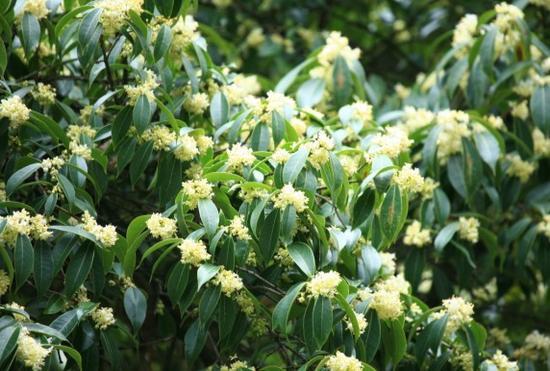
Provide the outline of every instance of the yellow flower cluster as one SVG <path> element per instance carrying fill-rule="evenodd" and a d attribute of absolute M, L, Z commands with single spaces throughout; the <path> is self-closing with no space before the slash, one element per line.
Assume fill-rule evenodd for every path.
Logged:
<path fill-rule="evenodd" d="M 50 105 L 54 103 L 56 96 L 56 89 L 50 85 L 39 82 L 31 92 L 32 97 L 39 103 L 42 105 Z"/>
<path fill-rule="evenodd" d="M 178 247 L 181 253 L 181 262 L 185 264 L 190 264 L 194 266 L 199 266 L 203 262 L 210 259 L 211 255 L 207 251 L 206 245 L 201 241 L 196 241 L 188 239 L 184 239 Z"/>
<path fill-rule="evenodd" d="M 379 255 L 381 262 L 382 267 L 381 267 L 383 275 L 392 275 L 395 273 L 396 267 L 396 257 L 394 253 L 381 252 Z"/>
<path fill-rule="evenodd" d="M 277 195 L 273 196 L 272 200 L 276 208 L 283 210 L 288 206 L 293 206 L 297 212 L 301 212 L 305 211 L 307 207 L 308 199 L 304 192 L 295 190 L 291 184 L 286 184 Z"/>
<path fill-rule="evenodd" d="M 176 232 L 177 227 L 175 219 L 164 217 L 159 213 L 153 213 L 147 221 L 146 224 L 149 231 L 153 237 L 162 239 L 166 239 L 174 236 Z"/>
<path fill-rule="evenodd" d="M 97 222 L 94 217 L 93 218 L 87 210 L 83 213 L 82 219 L 83 229 L 88 232 L 95 236 L 98 241 L 106 247 L 111 247 L 115 245 L 118 239 L 118 237 L 115 226 L 110 224 L 105 226 L 100 226 Z"/>
<path fill-rule="evenodd" d="M 469 117 L 467 113 L 461 111 L 451 110 L 444 110 L 437 113 L 436 119 L 437 123 L 441 128 L 437 141 L 437 156 L 441 164 L 445 164 L 452 155 L 461 152 L 462 146 L 462 139 L 470 136 L 472 132 L 468 125 L 469 121 Z"/>
<path fill-rule="evenodd" d="M 265 36 L 261 27 L 256 27 L 250 31 L 245 40 L 246 44 L 253 48 L 257 47 L 265 41 Z"/>
<path fill-rule="evenodd" d="M 153 71 L 147 69 L 143 72 L 145 73 L 145 78 L 141 80 L 141 84 L 137 85 L 125 85 L 124 87 L 125 91 L 128 96 L 130 105 L 135 105 L 139 97 L 143 95 L 147 98 L 149 102 L 153 102 L 155 99 L 154 90 L 160 85 L 157 81 L 157 77 Z M 111 0 L 103 0 L 103 2 L 108 2 Z M 131 0 L 127 2 L 131 2 Z"/>
<path fill-rule="evenodd" d="M 433 318 L 437 319 L 442 317 L 446 314 L 448 314 L 448 319 L 445 334 L 449 335 L 453 333 L 463 325 L 470 323 L 473 320 L 474 308 L 473 304 L 466 301 L 463 298 L 454 296 L 448 299 L 444 299 L 442 303 L 443 307 L 439 312 L 433 314 Z"/>
<path fill-rule="evenodd" d="M 227 165 L 229 169 L 237 171 L 242 171 L 243 167 L 252 165 L 256 159 L 251 149 L 238 143 L 232 146 L 232 148 L 227 150 L 228 159 L 227 160 Z"/>
<path fill-rule="evenodd" d="M 352 112 L 352 118 L 360 122 L 365 126 L 369 125 L 373 120 L 373 109 L 372 105 L 371 105 L 366 102 L 362 101 L 358 101 L 351 104 Z"/>
<path fill-rule="evenodd" d="M 501 350 L 497 350 L 490 360 L 488 362 L 496 367 L 497 371 L 519 371 L 519 366 L 518 368 L 517 362 L 511 361 L 508 358 L 505 354 L 503 354 Z"/>
<path fill-rule="evenodd" d="M 193 179 L 182 183 L 183 192 L 187 197 L 185 203 L 190 209 L 194 209 L 197 207 L 199 200 L 204 199 L 211 199 L 213 195 L 213 189 L 211 184 L 205 179 Z"/>
<path fill-rule="evenodd" d="M 546 138 L 541 130 L 537 128 L 535 128 L 532 133 L 533 145 L 535 155 L 543 157 L 550 157 L 550 138 Z"/>
<path fill-rule="evenodd" d="M 338 32 L 334 31 L 329 34 L 323 47 L 317 57 L 318 62 L 320 66 L 313 68 L 310 72 L 310 76 L 314 78 L 322 78 L 330 82 L 332 65 L 338 56 L 341 56 L 349 65 L 359 59 L 361 52 L 357 47 L 352 49 L 349 45 L 349 40 Z"/>
<path fill-rule="evenodd" d="M 69 150 L 73 155 L 81 157 L 86 160 L 91 160 L 92 158 L 92 152 L 90 147 L 89 147 L 85 144 L 81 144 L 76 141 L 71 141 L 69 144 Z"/>
<path fill-rule="evenodd" d="M 23 5 L 21 17 L 25 13 L 30 13 L 39 20 L 47 17 L 50 11 L 47 6 L 47 0 L 25 0 Z"/>
<path fill-rule="evenodd" d="M 537 230 L 542 233 L 548 238 L 550 239 L 550 214 L 546 214 L 548 215 L 544 215 L 542 221 L 539 222 L 537 226 Z"/>
<path fill-rule="evenodd" d="M 143 2 L 143 0 L 100 0 L 95 3 L 95 7 L 102 10 L 100 18 L 100 22 L 103 26 L 104 32 L 107 36 L 112 36 L 123 28 L 128 19 L 130 11 L 134 11 L 140 15 Z"/>
<path fill-rule="evenodd" d="M 96 134 L 96 130 L 92 128 L 89 126 L 69 125 L 67 131 L 67 135 L 72 141 L 79 142 L 82 136 L 83 136 L 87 137 L 91 139 L 95 138 Z"/>
<path fill-rule="evenodd" d="M 517 349 L 514 355 L 517 358 L 524 357 L 533 360 L 538 360 L 545 361 L 550 353 L 550 337 L 542 334 L 537 330 L 533 330 L 525 339 L 524 345 L 521 348 Z"/>
<path fill-rule="evenodd" d="M 5 244 L 11 247 L 15 246 L 18 235 L 24 235 L 33 239 L 40 240 L 46 240 L 52 236 L 52 232 L 48 231 L 49 226 L 46 217 L 40 214 L 31 217 L 28 211 L 24 209 L 16 211 L 4 218 L 0 216 L 0 220 L 4 219 L 6 222 L 4 229 L 0 234 L 0 244 Z"/>
<path fill-rule="evenodd" d="M 239 193 L 239 197 L 245 201 L 243 202 L 250 203 L 251 203 L 256 199 L 261 198 L 259 199 L 264 199 L 269 197 L 269 193 L 266 189 L 262 188 L 245 188 L 247 189 L 242 189 Z"/>
<path fill-rule="evenodd" d="M 408 138 L 408 134 L 404 129 L 399 126 L 391 126 L 386 128 L 385 133 L 379 133 L 372 138 L 371 142 L 374 146 L 374 148 L 369 148 L 369 156 L 376 155 L 385 155 L 391 158 L 396 158 L 400 153 L 408 151 L 413 141 Z"/>
<path fill-rule="evenodd" d="M 104 330 L 115 323 L 115 319 L 113 313 L 113 308 L 109 307 L 98 307 L 92 311 L 91 315 L 92 319 L 95 323 L 95 328 L 102 330 Z"/>
<path fill-rule="evenodd" d="M 281 148 L 277 148 L 273 153 L 271 157 L 273 161 L 274 161 L 279 164 L 283 164 L 287 162 L 290 157 L 290 153 L 286 150 Z"/>
<path fill-rule="evenodd" d="M 376 290 L 381 291 L 393 292 L 397 292 L 401 294 L 408 294 L 410 291 L 410 286 L 409 282 L 405 279 L 403 274 L 401 273 L 395 276 L 391 276 L 383 280 L 376 283 L 375 288 Z"/>
<path fill-rule="evenodd" d="M 406 245 L 414 246 L 419 247 L 423 247 L 431 242 L 430 229 L 422 229 L 422 226 L 420 222 L 415 220 L 406 228 L 405 235 L 403 241 Z"/>
<path fill-rule="evenodd" d="M 245 97 L 258 94 L 261 90 L 261 86 L 258 82 L 257 77 L 253 75 L 249 76 L 238 74 L 234 78 L 231 84 L 223 86 L 221 90 L 225 95 L 231 105 L 241 105 L 244 101 Z"/>
<path fill-rule="evenodd" d="M 520 102 L 510 102 L 510 106 L 512 107 L 511 114 L 514 117 L 518 118 L 522 120 L 526 120 L 529 116 L 529 109 L 527 100 L 524 100 Z"/>
<path fill-rule="evenodd" d="M 199 149 L 197 145 L 197 141 L 192 137 L 188 135 L 180 135 L 177 139 L 176 143 L 177 147 L 173 150 L 174 155 L 178 160 L 183 161 L 187 161 L 192 160 L 195 156 L 199 154 Z"/>
<path fill-rule="evenodd" d="M 459 237 L 472 243 L 477 243 L 479 238 L 479 229 L 480 225 L 479 220 L 473 217 L 465 218 L 467 217 L 460 217 L 458 223 L 459 223 L 458 228 Z"/>
<path fill-rule="evenodd" d="M 7 118 L 10 122 L 10 128 L 16 129 L 23 123 L 29 119 L 30 115 L 30 109 L 25 105 L 20 97 L 15 95 L 8 98 L 2 99 L 0 102 L 0 118 Z"/>
<path fill-rule="evenodd" d="M 277 251 L 274 257 L 275 262 L 276 261 L 280 263 L 279 264 L 286 267 L 290 267 L 293 266 L 294 262 L 292 258 L 289 253 L 288 249 L 285 247 L 280 247 Z"/>
<path fill-rule="evenodd" d="M 404 307 L 400 297 L 401 294 L 408 294 L 410 291 L 410 284 L 405 280 L 403 275 L 402 274 L 395 276 L 391 276 L 384 280 L 376 283 L 374 291 L 366 290 L 362 290 L 360 298 L 363 300 L 371 299 L 370 303 L 370 307 L 376 311 L 381 320 L 390 320 L 395 319 L 402 315 L 404 310 Z"/>
<path fill-rule="evenodd" d="M 339 159 L 340 163 L 346 174 L 346 175 L 350 177 L 355 175 L 359 169 L 359 159 L 356 157 L 349 156 L 345 155 L 343 155 L 339 157 Z"/>
<path fill-rule="evenodd" d="M 0 296 L 4 295 L 8 290 L 11 283 L 10 279 L 7 273 L 2 269 L 0 269 Z"/>
<path fill-rule="evenodd" d="M 251 366 L 250 367 L 246 361 L 236 360 L 235 360 L 228 366 L 222 366 L 219 371 L 240 371 L 244 370 L 251 371 L 255 371 L 256 369 L 255 367 Z M 217 1 L 221 1 L 219 0 L 214 0 Z"/>
<path fill-rule="evenodd" d="M 175 25 L 172 28 L 172 40 L 170 53 L 174 56 L 179 56 L 185 53 L 185 49 L 194 41 L 201 35 L 197 32 L 198 24 L 191 15 L 187 15 L 183 18 L 179 18 Z"/>
<path fill-rule="evenodd" d="M 399 186 L 402 190 L 407 191 L 411 193 L 421 193 L 424 188 L 424 179 L 417 168 L 412 168 L 412 164 L 407 163 L 393 176 L 392 181 Z"/>
<path fill-rule="evenodd" d="M 322 271 L 317 273 L 306 283 L 306 287 L 307 291 L 311 296 L 316 298 L 320 296 L 331 298 L 335 296 L 337 292 L 337 286 L 341 283 L 342 279 L 339 273 L 335 271 L 323 272 Z"/>
<path fill-rule="evenodd" d="M 43 368 L 46 358 L 49 354 L 51 349 L 47 349 L 42 346 L 39 341 L 32 337 L 29 333 L 28 329 L 22 327 L 17 342 L 16 358 L 27 367 L 32 368 L 33 371 L 39 371 Z"/>
<path fill-rule="evenodd" d="M 330 152 L 334 147 L 334 142 L 332 138 L 328 136 L 325 131 L 320 131 L 316 136 L 314 140 L 305 144 L 304 147 L 310 151 L 308 159 L 311 164 L 314 168 L 319 169 L 329 160 Z"/>
<path fill-rule="evenodd" d="M 239 275 L 232 271 L 226 269 L 222 267 L 215 277 L 213 278 L 212 282 L 216 285 L 220 286 L 221 292 L 228 297 L 239 291 L 245 287 Z"/>
<path fill-rule="evenodd" d="M 531 175 L 536 169 L 535 164 L 522 160 L 518 154 L 510 154 L 506 156 L 506 157 L 509 162 L 509 166 L 505 172 L 510 176 L 519 178 L 520 182 L 524 183 L 528 181 Z"/>
<path fill-rule="evenodd" d="M 176 134 L 169 128 L 165 126 L 161 125 L 157 125 L 150 129 L 145 130 L 142 135 L 142 139 L 148 141 L 152 141 L 153 145 L 153 149 L 159 151 L 163 150 L 166 151 L 170 150 L 170 144 L 176 141 Z"/>
<path fill-rule="evenodd" d="M 477 15 L 473 14 L 467 14 L 462 17 L 458 24 L 457 24 L 453 33 L 453 37 L 452 44 L 453 48 L 462 47 L 457 54 L 462 57 L 467 55 L 471 47 L 474 43 L 475 39 L 474 38 L 476 33 L 478 22 Z"/>
<path fill-rule="evenodd" d="M 230 235 L 238 239 L 245 241 L 250 240 L 251 238 L 248 227 L 244 224 L 244 220 L 243 216 L 239 215 L 234 217 L 228 227 L 228 231 Z"/>
<path fill-rule="evenodd" d="M 199 153 L 204 154 L 209 149 L 213 147 L 214 143 L 212 138 L 208 136 L 204 135 L 199 135 L 199 136 L 195 138 L 199 152 Z"/>
<path fill-rule="evenodd" d="M 363 313 L 355 313 L 356 318 L 358 323 L 359 330 L 361 334 L 366 330 L 368 323 Z M 351 332 L 353 332 L 353 325 L 351 321 L 347 316 L 345 320 L 346 326 L 346 328 Z"/>
<path fill-rule="evenodd" d="M 189 112 L 193 114 L 202 114 L 208 107 L 210 103 L 209 96 L 205 93 L 196 93 L 188 96 L 184 103 L 184 108 Z"/>
<path fill-rule="evenodd" d="M 329 357 L 326 363 L 326 365 L 330 371 L 362 371 L 363 367 L 362 363 L 354 357 L 348 357 L 343 353 L 337 350 L 336 354 Z"/>
<path fill-rule="evenodd" d="M 400 125 L 409 133 L 411 133 L 430 124 L 433 121 L 435 117 L 434 113 L 430 111 L 423 108 L 417 108 L 410 106 L 406 106 L 404 109 L 403 114 L 400 121 Z"/>

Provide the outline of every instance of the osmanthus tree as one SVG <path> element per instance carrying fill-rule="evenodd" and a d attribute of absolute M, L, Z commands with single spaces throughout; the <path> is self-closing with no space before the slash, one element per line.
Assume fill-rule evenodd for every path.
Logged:
<path fill-rule="evenodd" d="M 529 30 L 538 25 L 519 7 L 504 3 L 479 16 L 467 15 L 455 28 L 450 51 L 423 80 L 388 97 L 369 82 L 359 61 L 360 53 L 338 32 L 328 34 L 324 44 L 264 94 L 256 78 L 213 63 L 189 1 L 114 0 L 84 1 L 0 1 L 2 97 L 0 104 L 0 147 L 3 184 L 0 225 L 0 368 L 5 369 L 115 369 L 125 365 L 138 369 L 325 369 L 488 370 L 547 369 L 550 351 L 547 285 L 550 274 L 550 184 L 546 175 L 550 153 L 550 53 L 543 40 Z"/>

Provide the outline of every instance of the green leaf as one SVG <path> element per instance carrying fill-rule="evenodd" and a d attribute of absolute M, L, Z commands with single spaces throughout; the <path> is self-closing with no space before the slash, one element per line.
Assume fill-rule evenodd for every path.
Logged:
<path fill-rule="evenodd" d="M 38 46 L 40 41 L 41 34 L 41 30 L 40 25 L 37 19 L 34 15 L 29 12 L 25 12 L 21 20 L 21 31 L 22 29 L 21 40 L 25 53 L 28 58 L 34 53 Z"/>
<path fill-rule="evenodd" d="M 20 326 L 15 325 L 4 328 L 0 332 L 0 364 L 2 364 L 15 349 L 17 345 L 17 341 L 19 336 L 20 330 Z"/>
<path fill-rule="evenodd" d="M 355 340 L 357 340 L 361 334 L 355 311 L 351 306 L 342 295 L 343 294 L 338 293 L 335 298 L 339 306 L 344 310 L 349 321 L 351 322 L 353 331 L 352 330 Z"/>
<path fill-rule="evenodd" d="M 257 124 L 254 129 L 251 136 L 250 143 L 251 148 L 255 151 L 268 151 L 270 144 L 270 137 L 269 128 L 267 124 L 262 122 Z"/>
<path fill-rule="evenodd" d="M 171 272 L 168 278 L 167 285 L 167 293 L 171 301 L 175 306 L 179 302 L 186 288 L 188 283 L 189 273 L 189 265 L 177 262 Z"/>
<path fill-rule="evenodd" d="M 71 347 L 66 346 L 57 344 L 53 344 L 52 347 L 70 356 L 75 362 L 80 370 L 82 370 L 82 361 L 80 353 L 75 349 Z"/>
<path fill-rule="evenodd" d="M 93 242 L 99 246 L 99 243 L 94 236 L 90 233 L 82 229 L 82 227 L 78 226 L 71 226 L 55 225 L 49 227 L 49 230 L 59 231 L 69 233 L 83 237 Z"/>
<path fill-rule="evenodd" d="M 332 306 L 329 298 L 320 295 L 319 297 L 310 299 L 303 317 L 303 328 L 304 338 L 310 352 L 311 353 L 321 349 L 326 342 L 332 330 L 333 321 Z"/>
<path fill-rule="evenodd" d="M 273 138 L 275 145 L 277 145 L 285 138 L 286 130 L 286 120 L 282 117 L 280 113 L 276 111 L 275 110 L 272 114 L 272 130 Z"/>
<path fill-rule="evenodd" d="M 366 351 L 366 359 L 370 362 L 373 360 L 380 345 L 381 335 L 381 328 L 380 321 L 378 318 L 377 312 L 374 310 L 369 310 L 367 314 L 367 320 L 368 326 L 366 332 L 364 336 L 365 340 L 364 340 Z"/>
<path fill-rule="evenodd" d="M 147 141 L 139 146 L 136 150 L 135 154 L 130 164 L 130 176 L 131 184 L 134 185 L 136 184 L 140 177 L 144 172 L 148 164 L 153 151 L 153 141 Z"/>
<path fill-rule="evenodd" d="M 367 221 L 367 220 L 373 212 L 376 198 L 376 193 L 373 191 L 367 189 L 358 197 L 353 206 L 352 221 L 352 227 L 358 227 Z"/>
<path fill-rule="evenodd" d="M 75 189 L 73 185 L 70 180 L 63 175 L 59 173 L 57 177 L 62 190 L 65 195 L 67 200 L 70 204 L 74 204 L 75 198 L 76 197 L 75 193 Z"/>
<path fill-rule="evenodd" d="M 547 85 L 537 87 L 533 93 L 530 100 L 530 105 L 531 115 L 534 122 L 547 136 L 550 135 L 550 84 L 545 84 Z"/>
<path fill-rule="evenodd" d="M 309 152 L 306 148 L 302 147 L 299 150 L 292 154 L 286 163 L 284 164 L 282 178 L 284 184 L 290 183 L 294 183 L 300 173 L 304 167 L 306 163 Z"/>
<path fill-rule="evenodd" d="M 69 336 L 72 332 L 78 325 L 80 320 L 84 316 L 84 312 L 81 308 L 77 308 L 68 311 L 60 315 L 55 320 L 50 323 L 49 327 L 53 328 L 65 336 Z"/>
<path fill-rule="evenodd" d="M 406 200 L 401 194 L 399 187 L 396 185 L 392 185 L 386 194 L 382 203 L 380 212 L 380 216 L 382 231 L 389 241 L 394 241 L 401 229 L 405 221 L 407 206 Z"/>
<path fill-rule="evenodd" d="M 306 283 L 304 282 L 300 282 L 291 287 L 286 294 L 277 304 L 273 311 L 272 320 L 272 325 L 274 330 L 279 331 L 284 334 L 286 334 L 287 328 L 287 324 L 290 312 L 293 305 L 300 292 Z"/>
<path fill-rule="evenodd" d="M 286 74 L 277 84 L 274 90 L 275 92 L 284 94 L 286 91 L 294 82 L 299 75 L 301 71 L 313 63 L 317 59 L 313 58 L 309 58 L 301 63 Z"/>
<path fill-rule="evenodd" d="M 333 72 L 333 83 L 334 101 L 336 106 L 339 107 L 344 106 L 349 100 L 351 96 L 352 92 L 352 82 L 351 73 L 348 66 L 346 60 L 342 56 L 338 56 L 334 63 Z"/>
<path fill-rule="evenodd" d="M 387 357 L 391 358 L 394 368 L 398 364 L 405 354 L 407 346 L 407 341 L 404 330 L 403 323 L 404 321 L 403 318 L 390 321 L 385 321 L 383 327 L 382 336 L 384 347 L 384 349 L 387 353 Z"/>
<path fill-rule="evenodd" d="M 78 38 L 80 46 L 82 47 L 86 45 L 90 42 L 90 35 L 94 33 L 95 29 L 98 27 L 100 18 L 103 9 L 97 8 L 93 8 L 85 14 L 79 26 L 78 33 Z"/>
<path fill-rule="evenodd" d="M 166 53 L 169 50 L 172 38 L 171 29 L 167 25 L 163 25 L 158 33 L 155 41 L 154 52 L 154 57 L 156 61 L 162 58 Z"/>
<path fill-rule="evenodd" d="M 206 331 L 203 327 L 201 323 L 197 320 L 191 324 L 185 335 L 184 341 L 185 345 L 185 356 L 190 363 L 193 363 L 204 346 L 206 341 Z"/>
<path fill-rule="evenodd" d="M 470 140 L 463 139 L 463 161 L 464 178 L 468 197 L 471 199 L 481 183 L 483 175 L 483 169 L 480 156 Z"/>
<path fill-rule="evenodd" d="M 135 106 L 134 106 L 132 115 L 133 121 L 139 133 L 143 133 L 147 128 L 149 124 L 151 119 L 152 111 L 151 104 L 148 99 L 145 95 L 140 95 L 136 102 Z"/>
<path fill-rule="evenodd" d="M 8 195 L 12 194 L 23 182 L 39 169 L 41 168 L 41 163 L 33 163 L 22 168 L 18 170 L 10 176 L 6 184 L 6 191 Z"/>
<path fill-rule="evenodd" d="M 72 296 L 80 287 L 86 279 L 92 267 L 95 251 L 91 245 L 87 244 L 82 244 L 79 248 L 69 263 L 68 267 L 65 274 L 65 285 L 64 294 L 68 297 Z"/>
<path fill-rule="evenodd" d="M 210 107 L 210 115 L 213 123 L 216 128 L 220 127 L 228 121 L 229 111 L 229 103 L 227 99 L 223 93 L 220 91 L 213 96 Z"/>
<path fill-rule="evenodd" d="M 211 237 L 215 234 L 219 224 L 219 214 L 215 204 L 212 200 L 208 199 L 201 199 L 198 203 L 199 214 L 202 222 L 204 225 L 208 235 Z"/>
<path fill-rule="evenodd" d="M 467 194 L 467 190 L 466 183 L 464 176 L 465 173 L 461 156 L 456 155 L 451 157 L 448 162 L 447 167 L 447 173 L 450 183 L 460 196 L 466 198 Z"/>
<path fill-rule="evenodd" d="M 21 234 L 17 236 L 17 238 L 14 253 L 14 260 L 15 276 L 16 286 L 18 290 L 25 282 L 32 272 L 34 267 L 34 250 L 30 240 L 26 235 Z"/>
<path fill-rule="evenodd" d="M 52 257 L 52 250 L 47 246 L 38 246 L 35 252 L 34 257 L 34 279 L 38 295 L 43 295 L 50 286 L 54 278 L 54 263 Z"/>
<path fill-rule="evenodd" d="M 3 76 L 5 70 L 7 66 L 7 60 L 8 62 L 6 49 L 4 43 L 4 42 L 0 42 L 0 76 Z"/>
<path fill-rule="evenodd" d="M 68 341 L 64 334 L 55 329 L 45 325 L 39 323 L 35 323 L 29 322 L 30 323 L 25 323 L 24 326 L 31 332 L 40 334 L 55 338 L 62 341 Z"/>
<path fill-rule="evenodd" d="M 221 293 L 219 286 L 210 286 L 205 289 L 203 294 L 199 303 L 199 319 L 203 324 L 207 324 L 217 308 L 220 299 Z"/>
<path fill-rule="evenodd" d="M 289 244 L 288 249 L 289 254 L 298 267 L 308 276 L 310 277 L 314 275 L 316 271 L 315 257 L 314 257 L 312 249 L 307 244 L 300 242 Z"/>
<path fill-rule="evenodd" d="M 221 268 L 220 266 L 216 266 L 211 264 L 203 264 L 198 268 L 197 273 L 197 292 L 200 290 L 203 285 L 209 281 L 218 273 Z"/>
<path fill-rule="evenodd" d="M 495 171 L 496 162 L 497 162 L 500 156 L 500 148 L 498 142 L 493 135 L 493 134 L 487 131 L 483 131 L 475 134 L 475 143 L 478 151 L 480 155 L 484 162 L 485 162 Z"/>
<path fill-rule="evenodd" d="M 325 86 L 325 81 L 319 78 L 315 78 L 306 81 L 301 85 L 296 94 L 297 104 L 302 108 L 309 108 L 314 106 L 322 100 L 324 92 Z"/>
<path fill-rule="evenodd" d="M 493 64 L 495 44 L 495 40 L 498 33 L 498 30 L 496 26 L 489 26 L 485 31 L 484 37 L 480 47 L 480 55 L 481 63 L 483 67 L 483 71 L 490 77 L 493 73 Z"/>
<path fill-rule="evenodd" d="M 267 264 L 270 260 L 273 255 L 278 244 L 279 233 L 280 229 L 280 213 L 278 209 L 274 209 L 266 218 L 261 227 L 259 235 L 260 245 L 260 251 L 264 262 Z"/>
<path fill-rule="evenodd" d="M 448 313 L 442 317 L 438 319 L 434 320 L 427 325 L 418 336 L 415 346 L 415 353 L 419 363 L 422 364 L 427 354 L 428 349 L 431 349 L 434 355 L 438 354 L 437 353 L 437 349 L 442 340 L 444 334 L 448 319 Z"/>
<path fill-rule="evenodd" d="M 124 294 L 124 308 L 127 316 L 135 332 L 137 332 L 141 327 L 145 319 L 147 310 L 147 303 L 146 299 L 141 290 L 136 287 L 129 287 Z"/>
<path fill-rule="evenodd" d="M 444 248 L 451 240 L 459 228 L 459 222 L 453 222 L 444 227 L 438 234 L 435 239 L 434 243 L 435 251 L 441 252 Z"/>

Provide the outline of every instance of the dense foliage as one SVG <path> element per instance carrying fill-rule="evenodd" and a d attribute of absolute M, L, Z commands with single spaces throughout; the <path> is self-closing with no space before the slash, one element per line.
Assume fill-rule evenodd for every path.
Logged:
<path fill-rule="evenodd" d="M 550 366 L 550 161 L 550 50 L 547 45 L 549 2 L 544 0 L 487 6 L 481 2 L 449 5 L 444 1 L 371 1 L 364 16 L 360 1 L 348 8 L 333 1 L 213 1 L 199 4 L 186 0 L 0 0 L 0 185 L 0 369 L 67 370 L 131 369 L 312 370 L 547 370 Z"/>

